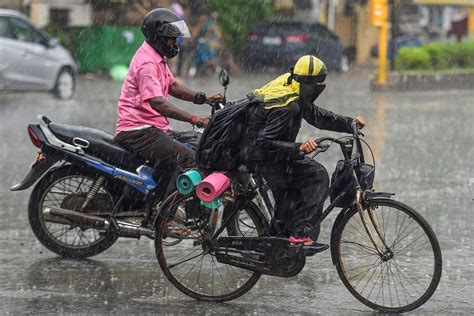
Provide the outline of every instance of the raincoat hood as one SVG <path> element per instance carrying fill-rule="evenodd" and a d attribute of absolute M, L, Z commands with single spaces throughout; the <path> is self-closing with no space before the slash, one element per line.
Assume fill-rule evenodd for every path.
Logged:
<path fill-rule="evenodd" d="M 269 109 L 283 107 L 294 101 L 299 99 L 300 84 L 293 79 L 289 84 L 290 73 L 285 73 L 267 84 L 261 88 L 255 90 L 249 94 L 249 96 L 259 101 L 264 103 L 264 108 Z"/>

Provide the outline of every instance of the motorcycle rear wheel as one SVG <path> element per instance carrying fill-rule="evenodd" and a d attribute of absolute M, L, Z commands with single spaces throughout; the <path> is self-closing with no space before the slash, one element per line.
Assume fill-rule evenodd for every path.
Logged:
<path fill-rule="evenodd" d="M 30 225 L 36 237 L 46 248 L 63 257 L 80 259 L 90 257 L 101 253 L 114 244 L 118 237 L 115 233 L 103 230 L 89 229 L 46 221 L 43 217 L 43 208 L 54 207 L 78 211 L 86 197 L 88 191 L 98 175 L 93 172 L 89 172 L 74 166 L 69 165 L 64 167 L 50 170 L 36 185 L 30 197 L 28 212 Z M 114 206 L 114 200 L 105 183 L 99 190 L 96 196 L 87 206 L 85 212 L 103 213 L 110 214 Z"/>

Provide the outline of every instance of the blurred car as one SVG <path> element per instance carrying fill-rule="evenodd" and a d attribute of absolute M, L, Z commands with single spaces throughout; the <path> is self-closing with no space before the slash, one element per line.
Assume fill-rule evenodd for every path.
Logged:
<path fill-rule="evenodd" d="M 287 22 L 271 22 L 257 27 L 248 34 L 245 50 L 245 63 L 250 67 L 264 65 L 291 67 L 301 56 L 309 54 L 315 55 L 325 62 L 329 70 L 342 71 L 344 72 L 349 70 L 351 63 L 345 47 L 337 36 L 321 24 L 315 23 Z"/>
<path fill-rule="evenodd" d="M 416 36 L 406 35 L 408 36 L 403 36 L 395 38 L 395 42 L 394 49 L 395 57 L 397 54 L 399 49 L 403 47 L 419 47 L 423 45 L 423 41 L 418 37 Z M 371 49 L 371 56 L 374 57 L 378 57 L 379 52 L 379 48 L 378 45 L 374 45 Z M 392 40 L 389 40 L 387 44 L 387 58 L 391 58 L 391 52 L 390 48 L 392 44 Z"/>
<path fill-rule="evenodd" d="M 57 38 L 49 38 L 40 30 L 33 26 L 27 17 L 17 11 L 0 9 L 0 90 L 42 90 L 51 92 L 60 99 L 69 99 L 74 95 L 77 72 L 77 65 L 69 52 L 61 46 Z"/>

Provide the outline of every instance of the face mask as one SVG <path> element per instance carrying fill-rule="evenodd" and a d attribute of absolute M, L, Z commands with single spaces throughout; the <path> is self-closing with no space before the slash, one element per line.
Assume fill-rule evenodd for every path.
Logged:
<path fill-rule="evenodd" d="M 310 84 L 304 83 L 306 84 L 300 84 L 300 97 L 303 102 L 303 104 L 312 104 L 319 96 L 322 93 L 326 86 L 326 84 Z"/>
<path fill-rule="evenodd" d="M 178 54 L 180 50 L 178 44 L 176 43 L 173 45 L 168 45 L 168 41 L 169 40 L 164 37 L 159 37 L 156 42 L 152 45 L 155 50 L 160 54 L 170 59 L 173 58 L 178 55 Z"/>
<path fill-rule="evenodd" d="M 170 59 L 176 57 L 178 54 L 180 50 L 178 45 L 176 44 L 175 44 L 171 46 L 167 46 L 164 50 L 164 55 L 168 58 Z"/>
<path fill-rule="evenodd" d="M 324 84 L 320 84 L 316 85 L 316 89 L 314 89 L 314 100 L 311 102 L 314 102 L 324 90 L 326 86 L 325 82 Z"/>

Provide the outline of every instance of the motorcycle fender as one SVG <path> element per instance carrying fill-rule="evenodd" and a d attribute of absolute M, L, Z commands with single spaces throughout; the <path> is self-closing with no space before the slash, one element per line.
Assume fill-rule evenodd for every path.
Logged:
<path fill-rule="evenodd" d="M 28 188 L 35 183 L 38 179 L 42 177 L 42 175 L 54 165 L 58 160 L 57 158 L 51 155 L 46 157 L 41 153 L 39 153 L 37 158 L 35 162 L 30 166 L 30 170 L 24 179 L 24 180 L 17 184 L 13 185 L 10 189 L 12 191 L 17 191 L 24 190 Z"/>

